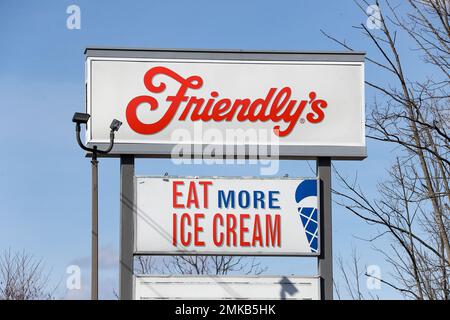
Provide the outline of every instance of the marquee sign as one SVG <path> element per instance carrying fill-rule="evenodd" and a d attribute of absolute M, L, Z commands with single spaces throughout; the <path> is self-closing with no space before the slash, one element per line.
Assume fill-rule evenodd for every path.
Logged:
<path fill-rule="evenodd" d="M 135 177 L 135 254 L 204 254 L 227 255 L 319 255 L 318 179 L 279 178 L 275 179 L 251 178 L 186 178 L 164 177 Z"/>
<path fill-rule="evenodd" d="M 280 276 L 188 276 L 149 276 L 139 275 L 133 277 L 133 299 L 138 300 L 173 299 L 186 299 L 190 300 L 195 299 L 205 300 L 218 299 L 237 299 L 242 300 L 246 299 L 259 300 L 267 299 L 298 300 L 320 300 L 320 282 L 318 277 Z"/>
<path fill-rule="evenodd" d="M 87 111 L 91 116 L 86 134 L 87 145 L 101 145 L 109 142 L 109 124 L 114 117 L 124 123 L 116 137 L 113 153 L 145 155 L 170 156 L 175 146 L 182 147 L 182 153 L 209 157 L 204 148 L 214 146 L 216 154 L 230 155 L 224 148 L 246 145 L 245 154 L 250 156 L 252 146 L 277 147 L 280 158 L 296 158 L 325 156 L 334 158 L 363 159 L 366 155 L 364 124 L 364 53 L 293 53 L 213 51 L 86 49 L 86 85 Z"/>

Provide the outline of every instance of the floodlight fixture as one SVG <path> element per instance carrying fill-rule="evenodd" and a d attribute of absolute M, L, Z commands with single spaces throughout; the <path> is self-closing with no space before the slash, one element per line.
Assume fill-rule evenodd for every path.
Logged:
<path fill-rule="evenodd" d="M 90 115 L 86 113 L 81 113 L 77 112 L 73 114 L 72 122 L 79 124 L 86 124 L 88 121 L 90 117 Z"/>
<path fill-rule="evenodd" d="M 116 119 L 112 119 L 114 120 L 111 123 L 110 128 L 112 132 L 117 132 L 121 126 L 122 124 L 122 122 Z"/>

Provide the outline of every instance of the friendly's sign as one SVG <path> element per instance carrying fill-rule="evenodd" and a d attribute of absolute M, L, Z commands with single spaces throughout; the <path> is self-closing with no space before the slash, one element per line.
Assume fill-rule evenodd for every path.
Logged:
<path fill-rule="evenodd" d="M 318 179 L 279 178 L 275 179 L 249 178 L 184 178 L 162 177 L 135 177 L 135 254 L 176 254 L 255 255 L 319 255 Z"/>
<path fill-rule="evenodd" d="M 153 50 L 86 49 L 86 108 L 91 117 L 88 124 L 86 138 L 88 145 L 106 145 L 109 141 L 109 124 L 114 117 L 124 123 L 117 135 L 112 153 L 160 156 L 170 156 L 174 152 L 206 157 L 219 154 L 228 156 L 233 148 L 243 144 L 248 147 L 244 150 L 245 156 L 251 156 L 252 147 L 274 147 L 281 158 L 327 157 L 349 159 L 363 159 L 366 155 L 364 122 L 364 53 L 245 52 L 232 51 Z M 263 155 L 258 148 L 255 155 Z"/>

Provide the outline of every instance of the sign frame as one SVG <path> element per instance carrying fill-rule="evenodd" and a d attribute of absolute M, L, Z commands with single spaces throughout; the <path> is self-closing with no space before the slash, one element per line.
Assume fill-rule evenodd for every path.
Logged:
<path fill-rule="evenodd" d="M 320 202 L 321 204 L 320 191 L 320 179 L 317 177 L 270 177 L 248 176 L 244 177 L 236 176 L 182 176 L 174 175 L 170 176 L 152 175 L 134 175 L 133 180 L 134 189 L 133 222 L 134 229 L 133 236 L 133 255 L 155 256 L 162 255 L 172 256 L 183 255 L 197 255 L 212 256 L 216 255 L 223 256 L 233 256 L 272 257 L 319 257 L 322 253 L 322 245 L 321 238 L 322 236 Z M 227 252 L 222 253 L 218 252 L 210 251 L 197 252 L 193 251 L 182 252 L 142 251 L 137 251 L 137 211 L 137 183 L 139 178 L 167 179 L 204 180 L 210 179 L 233 180 L 312 180 L 316 180 L 317 184 L 317 217 L 318 239 L 318 249 L 316 252 L 306 253 L 287 253 L 283 252 L 267 253 L 253 253 L 249 251 L 235 253 Z"/>
<path fill-rule="evenodd" d="M 350 150 L 340 146 L 317 148 L 308 152 L 302 147 L 291 148 L 292 152 L 286 152 L 280 148 L 279 160 L 316 160 L 316 173 L 320 182 L 319 205 L 320 248 L 321 252 L 317 258 L 320 281 L 320 295 L 322 300 L 333 300 L 333 292 L 332 227 L 331 182 L 331 160 L 364 160 L 367 156 L 367 146 L 364 138 L 361 147 L 357 147 Z M 365 53 L 351 51 L 341 52 L 319 51 L 259 51 L 192 49 L 168 49 L 88 47 L 85 51 L 85 60 L 95 57 L 104 57 L 112 59 L 128 58 L 135 59 L 166 59 L 171 58 L 175 59 L 224 60 L 240 60 L 244 59 L 253 60 L 308 61 L 326 61 L 356 62 L 362 64 L 364 77 L 364 67 Z M 99 154 L 100 157 L 120 158 L 120 300 L 129 300 L 133 298 L 134 229 L 134 205 L 135 187 L 134 183 L 135 169 L 135 159 L 142 158 L 170 158 L 171 154 L 167 152 L 168 146 L 162 146 L 150 152 L 135 152 L 131 150 L 110 154 Z M 85 63 L 86 96 L 85 110 L 89 113 L 88 102 L 90 92 L 86 84 L 89 78 L 87 65 Z M 362 81 L 362 108 L 361 113 L 365 114 L 364 81 Z M 206 158 L 204 153 L 192 153 L 191 158 Z M 106 147 L 108 142 L 95 144 L 100 148 Z M 253 155 L 245 155 L 245 158 L 249 158 Z M 87 123 L 87 131 L 91 123 Z M 88 158 L 93 155 L 87 153 Z M 363 125 L 365 120 L 363 116 Z"/>
<path fill-rule="evenodd" d="M 170 59 L 246 61 L 264 61 L 299 62 L 355 64 L 361 65 L 362 79 L 364 79 L 364 66 L 365 52 L 330 52 L 310 51 L 306 52 L 290 51 L 259 51 L 225 50 L 177 49 L 135 49 L 90 47 L 85 50 L 86 64 L 86 113 L 91 114 L 91 104 L 92 90 L 90 86 L 91 80 L 91 65 L 92 61 L 104 59 L 125 59 L 133 60 L 146 59 Z M 361 118 L 362 145 L 343 146 L 331 145 L 278 145 L 278 159 L 306 159 L 310 160 L 319 157 L 329 157 L 333 160 L 362 160 L 367 157 L 367 147 L 365 141 L 365 108 L 364 81 L 361 82 L 361 94 L 362 114 Z M 139 158 L 170 158 L 172 149 L 177 143 L 117 143 L 115 149 L 120 148 L 119 154 L 114 152 L 106 157 L 117 157 L 121 155 L 129 154 Z M 108 141 L 92 141 L 91 128 L 92 116 L 87 125 L 86 138 L 88 146 L 96 145 L 100 148 L 107 147 Z M 212 145 L 202 144 L 196 144 L 189 156 L 195 158 L 209 158 L 208 153 L 202 152 L 205 148 Z M 255 145 L 246 145 L 243 156 L 247 158 L 266 157 L 266 155 L 255 155 L 249 150 L 254 150 Z M 235 150 L 234 154 L 240 156 L 239 152 Z M 218 147 L 223 146 L 221 143 Z"/>

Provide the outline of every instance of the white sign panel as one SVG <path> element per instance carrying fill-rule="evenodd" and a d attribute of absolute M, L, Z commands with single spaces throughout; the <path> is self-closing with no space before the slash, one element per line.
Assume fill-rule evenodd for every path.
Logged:
<path fill-rule="evenodd" d="M 201 276 L 134 276 L 134 299 L 139 300 L 168 299 L 259 299 L 283 300 L 285 299 L 294 300 L 320 300 L 320 283 L 318 277 L 303 277 L 291 276 L 287 277 L 277 276 L 271 277 L 263 276 L 227 277 Z"/>
<path fill-rule="evenodd" d="M 228 255 L 319 255 L 319 243 L 318 183 L 316 179 L 213 178 L 136 177 L 135 240 L 135 254 L 205 254 Z"/>
<path fill-rule="evenodd" d="M 149 50 L 110 50 L 88 49 L 86 63 L 87 112 L 91 115 L 86 136 L 89 146 L 109 143 L 109 125 L 114 118 L 124 122 L 116 136 L 113 154 L 134 154 L 169 155 L 178 153 L 207 156 L 231 153 L 225 146 L 248 145 L 250 150 L 243 151 L 248 155 L 253 152 L 250 146 L 263 146 L 273 148 L 264 152 L 278 153 L 282 157 L 305 157 L 328 156 L 335 158 L 363 159 L 366 155 L 364 124 L 364 54 L 352 53 L 273 53 L 165 51 Z M 216 146 L 215 150 L 211 153 L 211 146 Z M 260 149 L 257 154 L 265 155 Z"/>

